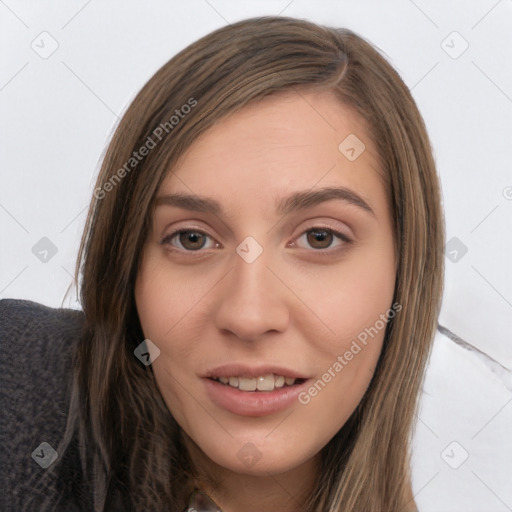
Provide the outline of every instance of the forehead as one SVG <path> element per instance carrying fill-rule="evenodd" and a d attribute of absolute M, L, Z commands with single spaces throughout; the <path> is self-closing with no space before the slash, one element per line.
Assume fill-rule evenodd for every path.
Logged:
<path fill-rule="evenodd" d="M 330 92 L 293 90 L 268 97 L 253 103 L 219 121 L 192 144 L 164 180 L 159 194 L 182 193 L 214 196 L 237 211 L 258 201 L 276 200 L 294 190 L 310 189 L 314 187 L 340 186 L 350 188 L 371 202 L 380 199 L 375 196 L 383 193 L 384 185 L 376 151 L 363 121 L 358 114 L 342 103 Z"/>

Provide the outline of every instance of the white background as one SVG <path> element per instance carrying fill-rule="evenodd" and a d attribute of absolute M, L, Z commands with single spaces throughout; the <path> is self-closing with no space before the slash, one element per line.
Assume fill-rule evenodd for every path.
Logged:
<path fill-rule="evenodd" d="M 214 29 L 250 16 L 282 14 L 353 29 L 381 49 L 411 88 L 429 130 L 442 183 L 447 230 L 445 295 L 439 323 L 449 330 L 438 333 L 424 387 L 413 445 L 413 485 L 420 511 L 512 511 L 512 346 L 512 0 L 449 1 L 403 0 L 384 1 L 268 0 L 242 2 L 233 0 L 145 1 L 0 1 L 0 6 L 0 142 L 2 160 L 0 167 L 0 297 L 26 298 L 52 306 L 78 307 L 73 292 L 62 302 L 72 278 L 79 239 L 102 154 L 114 127 L 129 102 L 154 72 L 179 50 Z M 36 257 L 39 251 L 48 249 L 47 237 L 58 252 Z"/>

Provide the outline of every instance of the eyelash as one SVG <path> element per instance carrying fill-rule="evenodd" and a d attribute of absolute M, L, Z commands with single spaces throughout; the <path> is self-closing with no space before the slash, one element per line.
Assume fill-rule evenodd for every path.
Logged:
<path fill-rule="evenodd" d="M 314 226 L 302 232 L 297 239 L 299 239 L 308 233 L 313 232 L 324 231 L 336 237 L 342 242 L 341 247 L 334 249 L 330 248 L 320 249 L 311 249 L 315 254 L 324 255 L 332 255 L 344 249 L 346 245 L 352 244 L 353 241 L 345 234 L 328 227 L 320 226 Z M 189 233 L 200 234 L 211 239 L 210 235 L 199 229 L 188 228 L 190 229 L 179 229 L 165 236 L 160 242 L 161 245 L 169 245 L 172 251 L 185 253 L 189 256 L 194 257 L 200 257 L 204 251 L 203 248 L 195 250 L 182 249 L 172 246 L 170 242 L 171 242 L 173 238 L 184 233 Z"/>

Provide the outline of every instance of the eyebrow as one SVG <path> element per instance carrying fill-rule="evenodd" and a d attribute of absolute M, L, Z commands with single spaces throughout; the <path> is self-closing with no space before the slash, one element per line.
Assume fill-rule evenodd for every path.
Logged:
<path fill-rule="evenodd" d="M 306 209 L 322 203 L 328 201 L 336 199 L 354 205 L 375 216 L 375 213 L 368 203 L 359 195 L 352 190 L 342 187 L 327 187 L 321 189 L 301 191 L 295 192 L 277 201 L 275 206 L 277 214 L 285 215 L 291 212 Z M 219 215 L 223 214 L 223 209 L 220 203 L 212 198 L 190 194 L 176 193 L 161 196 L 156 199 L 156 207 L 163 205 L 173 206 L 192 211 L 208 213 Z"/>

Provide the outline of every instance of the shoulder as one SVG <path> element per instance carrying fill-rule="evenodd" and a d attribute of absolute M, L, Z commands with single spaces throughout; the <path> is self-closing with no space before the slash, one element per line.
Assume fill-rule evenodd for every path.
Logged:
<path fill-rule="evenodd" d="M 51 308 L 31 301 L 6 299 L 0 301 L 0 411 L 0 447 L 4 461 L 0 468 L 0 483 L 7 492 L 3 497 L 15 510 L 35 492 L 35 484 L 41 477 L 45 464 L 52 459 L 51 449 L 56 451 L 64 433 L 69 405 L 69 393 L 71 388 L 74 352 L 80 336 L 84 320 L 83 313 L 75 310 Z"/>
<path fill-rule="evenodd" d="M 0 340 L 4 341 L 6 334 L 17 335 L 27 334 L 27 328 L 38 326 L 43 327 L 50 327 L 58 334 L 73 330 L 81 326 L 84 317 L 83 312 L 77 310 L 58 308 L 52 308 L 32 301 L 19 299 L 1 299 L 0 304 Z"/>
<path fill-rule="evenodd" d="M 79 339 L 84 317 L 82 312 L 68 309 L 55 309 L 31 301 L 8 299 L 0 300 L 0 374 L 3 386 L 1 395 L 2 399 L 13 402 L 23 398 L 25 405 L 38 406 L 33 400 L 29 400 L 28 392 L 46 396 L 53 391 L 55 399 L 63 389 L 63 377 L 69 373 L 73 351 Z"/>

